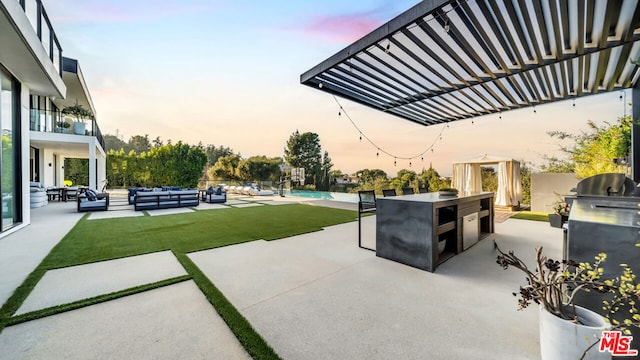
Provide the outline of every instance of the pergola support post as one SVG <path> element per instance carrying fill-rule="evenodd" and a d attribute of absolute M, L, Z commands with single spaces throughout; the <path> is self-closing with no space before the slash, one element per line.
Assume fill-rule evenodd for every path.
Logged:
<path fill-rule="evenodd" d="M 632 116 L 631 135 L 631 172 L 632 178 L 636 183 L 640 183 L 640 125 L 637 120 L 640 120 L 640 90 L 635 88 L 631 89 L 632 97 L 631 105 L 632 109 L 631 112 Z M 623 105 L 627 107 L 627 104 Z"/>

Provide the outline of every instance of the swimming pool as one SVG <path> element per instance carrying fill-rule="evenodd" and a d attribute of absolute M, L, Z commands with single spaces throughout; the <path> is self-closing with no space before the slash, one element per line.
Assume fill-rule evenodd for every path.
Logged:
<path fill-rule="evenodd" d="M 359 199 L 358 194 L 354 193 L 345 193 L 329 192 L 321 191 L 299 190 L 288 190 L 284 189 L 284 195 L 296 196 L 301 197 L 318 199 L 327 200 L 339 201 L 353 203 L 358 203 Z"/>

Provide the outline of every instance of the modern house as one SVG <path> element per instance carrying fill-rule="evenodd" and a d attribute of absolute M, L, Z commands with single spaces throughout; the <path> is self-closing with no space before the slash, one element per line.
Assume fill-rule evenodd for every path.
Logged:
<path fill-rule="evenodd" d="M 0 238 L 30 223 L 30 182 L 38 182 L 44 186 L 62 187 L 65 179 L 64 158 L 79 158 L 88 159 L 89 169 L 85 183 L 79 183 L 98 190 L 106 175 L 106 158 L 103 139 L 94 115 L 84 120 L 61 114 L 65 107 L 77 104 L 95 114 L 95 109 L 77 60 L 62 57 L 62 48 L 41 0 L 0 0 L 0 129 L 2 134 L 1 165 L 2 172 L 0 186 L 2 198 Z"/>

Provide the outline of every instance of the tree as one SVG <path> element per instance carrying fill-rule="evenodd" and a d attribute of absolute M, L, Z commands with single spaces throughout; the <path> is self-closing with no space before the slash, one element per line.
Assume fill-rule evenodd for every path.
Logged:
<path fill-rule="evenodd" d="M 597 174 L 613 172 L 622 173 L 626 172 L 626 167 L 614 163 L 614 159 L 629 156 L 631 149 L 631 116 L 619 117 L 617 123 L 613 124 L 606 122 L 601 126 L 596 125 L 592 120 L 588 122 L 589 131 L 578 134 L 570 134 L 558 131 L 550 132 L 550 136 L 563 140 L 568 139 L 572 141 L 572 146 L 560 146 L 560 150 L 568 156 L 568 161 L 565 163 L 560 160 L 556 161 L 551 161 L 542 169 L 552 169 L 561 168 L 570 169 L 570 163 L 574 164 L 576 177 L 585 178 Z"/>
<path fill-rule="evenodd" d="M 274 158 L 270 159 L 265 156 L 254 156 L 247 159 L 240 160 L 236 169 L 236 174 L 242 181 L 258 181 L 271 180 L 273 181 L 279 178 L 281 173 L 280 166 L 282 160 L 279 158 Z"/>
<path fill-rule="evenodd" d="M 377 169 L 362 169 L 356 173 L 357 178 L 361 184 L 374 183 L 378 179 L 387 180 L 387 174 L 383 170 Z"/>
<path fill-rule="evenodd" d="M 220 146 L 216 148 L 214 145 L 207 145 L 204 150 L 207 157 L 207 166 L 213 166 L 217 162 L 220 157 L 231 155 L 233 154 L 233 150 L 231 148 L 227 147 Z"/>
<path fill-rule="evenodd" d="M 330 185 L 330 175 L 333 164 L 329 155 L 326 150 L 323 155 L 323 160 L 322 160 L 320 177 L 316 183 L 316 189 L 325 191 L 329 190 Z"/>
<path fill-rule="evenodd" d="M 498 187 L 498 178 L 495 169 L 492 167 L 481 167 L 481 173 L 482 187 L 483 191 L 496 192 Z"/>
<path fill-rule="evenodd" d="M 148 152 L 152 147 L 149 138 L 148 133 L 143 136 L 139 135 L 132 136 L 129 140 L 129 147 L 139 155 L 144 152 Z"/>
<path fill-rule="evenodd" d="M 89 185 L 89 180 L 88 176 L 89 172 L 89 159 L 73 158 L 64 158 L 64 176 L 65 180 L 71 180 L 74 185 Z"/>
<path fill-rule="evenodd" d="M 322 155 L 319 137 L 316 133 L 306 132 L 301 134 L 296 130 L 290 137 L 284 150 L 285 160 L 287 164 L 295 168 L 305 168 L 305 184 L 312 184 L 316 185 L 315 180 L 319 178 L 321 174 L 322 164 Z"/>
<path fill-rule="evenodd" d="M 236 169 L 241 159 L 240 154 L 232 154 L 226 156 L 220 157 L 213 167 L 209 169 L 208 175 L 210 179 L 220 179 L 237 180 L 238 178 L 236 173 Z"/>
<path fill-rule="evenodd" d="M 118 151 L 123 148 L 125 152 L 128 152 L 130 149 L 128 144 L 117 137 L 118 136 L 106 134 L 103 136 L 105 143 L 105 149 L 103 149 L 107 152 L 111 150 Z"/>
<path fill-rule="evenodd" d="M 419 180 L 422 184 L 426 185 L 428 184 L 429 191 L 434 192 L 444 188 L 448 188 L 452 184 L 447 180 L 442 178 L 437 171 L 430 166 L 428 170 L 423 170 L 419 175 Z"/>
<path fill-rule="evenodd" d="M 391 185 L 396 189 L 400 188 L 411 187 L 415 181 L 417 177 L 417 175 L 415 171 L 404 169 L 402 169 L 397 172 L 397 176 L 391 181 Z"/>

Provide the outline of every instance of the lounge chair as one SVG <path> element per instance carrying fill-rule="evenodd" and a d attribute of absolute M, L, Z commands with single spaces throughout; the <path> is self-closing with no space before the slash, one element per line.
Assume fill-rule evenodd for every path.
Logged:
<path fill-rule="evenodd" d="M 397 194 L 395 189 L 383 189 L 382 192 L 384 197 L 396 196 Z"/>
<path fill-rule="evenodd" d="M 410 187 L 406 187 L 408 188 L 402 188 L 403 195 L 410 195 L 414 194 L 414 189 Z"/>
<path fill-rule="evenodd" d="M 364 190 L 362 191 L 358 191 L 359 200 L 358 207 L 358 246 L 365 249 L 375 251 L 375 249 L 365 248 L 362 244 L 361 238 L 362 236 L 361 221 L 361 217 L 362 213 L 372 212 L 376 212 L 376 198 L 374 190 Z"/>

